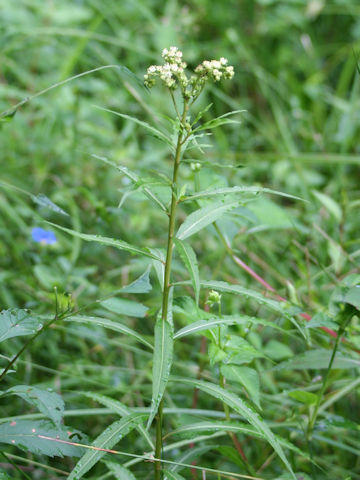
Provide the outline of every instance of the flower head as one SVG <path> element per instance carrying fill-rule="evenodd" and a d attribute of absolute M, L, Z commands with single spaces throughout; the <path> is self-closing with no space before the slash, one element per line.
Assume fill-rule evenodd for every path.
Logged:
<path fill-rule="evenodd" d="M 186 72 L 187 65 L 183 60 L 183 53 L 175 46 L 163 49 L 162 56 L 165 62 L 164 65 L 151 65 L 144 76 L 144 83 L 146 87 L 150 88 L 155 85 L 157 76 L 167 88 L 174 90 L 179 86 L 185 98 L 197 98 L 203 88 L 206 81 L 210 79 L 214 81 L 218 81 L 222 79 L 231 79 L 234 74 L 234 70 L 233 66 L 228 66 L 228 60 L 222 56 L 219 60 L 204 61 L 195 68 L 195 75 L 188 76 Z"/>
<path fill-rule="evenodd" d="M 56 236 L 55 235 L 52 231 L 48 231 L 43 229 L 39 227 L 34 227 L 32 230 L 32 237 L 35 242 L 45 245 L 51 245 L 57 242 Z"/>

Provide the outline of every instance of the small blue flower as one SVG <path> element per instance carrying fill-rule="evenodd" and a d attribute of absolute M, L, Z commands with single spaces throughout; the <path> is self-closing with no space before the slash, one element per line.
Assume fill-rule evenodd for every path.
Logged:
<path fill-rule="evenodd" d="M 46 245 L 50 245 L 55 244 L 57 240 L 55 235 L 53 232 L 45 230 L 39 227 L 34 227 L 32 230 L 32 237 L 35 242 L 40 243 Z"/>

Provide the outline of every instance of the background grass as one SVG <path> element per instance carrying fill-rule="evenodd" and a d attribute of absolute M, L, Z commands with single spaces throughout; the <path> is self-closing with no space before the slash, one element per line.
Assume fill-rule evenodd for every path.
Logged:
<path fill-rule="evenodd" d="M 218 225 L 228 236 L 235 253 L 275 289 L 276 293 L 298 304 L 310 315 L 327 310 L 335 287 L 350 273 L 359 273 L 360 87 L 357 58 L 360 47 L 360 6 L 354 0 L 308 1 L 216 1 L 202 0 L 183 2 L 92 0 L 81 1 L 19 0 L 15 3 L 0 0 L 1 32 L 0 110 L 4 110 L 54 83 L 103 65 L 124 65 L 141 78 L 149 64 L 159 62 L 161 49 L 177 44 L 192 68 L 205 58 L 227 57 L 237 73 L 232 81 L 208 88 L 198 107 L 213 103 L 208 119 L 235 109 L 245 109 L 239 126 L 224 126 L 206 140 L 211 146 L 203 157 L 194 151 L 194 159 L 207 162 L 197 178 L 202 189 L 217 185 L 261 185 L 302 197 L 306 202 L 266 196 L 250 204 L 233 221 L 223 220 Z M 111 67 L 75 80 L 27 102 L 1 130 L 0 251 L 0 306 L 4 309 L 23 306 L 43 315 L 54 311 L 54 285 L 64 305 L 70 293 L 74 307 L 81 307 L 134 280 L 148 266 L 148 261 L 56 232 L 58 243 L 52 248 L 33 243 L 30 230 L 35 226 L 47 227 L 46 219 L 84 232 L 116 237 L 139 246 L 165 246 L 166 218 L 153 209 L 144 195 L 136 192 L 127 197 L 121 209 L 116 208 L 128 187 L 125 179 L 91 155 L 98 154 L 137 171 L 142 177 L 170 172 L 169 154 L 165 147 L 134 124 L 95 108 L 101 106 L 156 123 L 173 111 L 159 87 L 145 94 L 132 78 Z M 131 406 L 144 407 L 150 402 L 151 357 L 128 337 L 115 337 L 99 328 L 64 323 L 49 330 L 22 356 L 12 382 L 54 387 L 63 394 L 68 410 L 98 406 L 78 393 L 82 390 L 94 390 L 114 397 Z M 287 390 L 301 388 L 313 390 L 312 382 L 319 372 L 308 370 L 272 373 L 267 363 L 256 366 L 262 373 L 262 399 L 268 421 L 296 416 L 294 431 L 285 431 L 303 449 L 300 421 L 305 409 L 286 395 Z M 360 478 L 356 430 L 329 429 L 317 442 L 317 459 L 325 471 L 315 478 L 325 478 L 330 468 L 332 478 Z M 225 280 L 263 291 L 263 287 L 234 262 L 212 227 L 192 242 L 200 263 L 201 278 Z M 331 348 L 331 337 L 316 329 L 308 343 L 264 329 L 251 332 L 251 341 L 278 360 L 316 346 Z M 173 371 L 174 375 L 196 374 L 201 338 L 181 345 Z M 94 438 L 111 420 L 94 412 L 71 417 L 72 424 Z M 146 319 L 127 318 L 127 325 L 150 337 L 161 291 L 151 297 L 140 297 L 150 309 Z M 224 314 L 240 312 L 275 319 L 250 301 L 224 295 Z M 359 422 L 356 387 L 331 412 L 351 422 Z M 175 386 L 165 399 L 169 407 L 191 406 L 192 391 L 183 392 Z M 353 369 L 333 372 L 334 391 L 340 391 L 357 378 Z M 66 218 L 33 202 L 29 195 L 45 195 L 70 215 Z M 258 470 L 271 452 L 260 451 L 251 443 L 245 447 L 250 460 Z M 229 470 L 233 464 L 219 455 L 206 453 L 201 464 Z M 6 417 L 28 412 L 26 405 L 19 399 L 13 402 L 1 401 Z M 348 335 L 352 347 L 360 350 L 359 325 L 354 322 Z M 2 355 L 11 356 L 22 346 L 22 339 L 3 344 Z M 144 464 L 133 469 L 138 478 L 151 478 L 151 469 Z M 195 175 L 187 165 L 182 170 L 182 182 L 192 185 Z M 269 479 L 281 475 L 280 467 L 271 463 L 264 473 Z M 57 478 L 44 470 L 31 466 L 33 478 Z M 183 280 L 185 273 L 180 263 L 175 263 L 175 278 Z M 69 472 L 72 460 L 50 462 Z M 299 468 L 313 476 L 309 463 L 299 461 Z M 91 478 L 101 478 L 107 468 L 100 465 Z M 172 427 L 192 419 L 173 416 Z M 202 406 L 215 409 L 216 403 L 202 398 Z M 275 339 L 289 350 L 279 354 Z M 343 345 L 344 353 L 355 356 L 348 345 Z M 106 315 L 96 307 L 90 313 Z"/>

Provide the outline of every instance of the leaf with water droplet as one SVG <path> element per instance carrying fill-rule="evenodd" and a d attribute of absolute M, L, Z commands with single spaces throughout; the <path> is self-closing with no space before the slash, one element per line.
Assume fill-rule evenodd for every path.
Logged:
<path fill-rule="evenodd" d="M 28 310 L 20 309 L 11 309 L 9 310 L 4 310 L 0 312 L 0 342 L 12 337 L 30 335 L 36 333 L 38 329 L 42 327 L 39 319 L 32 316 Z"/>

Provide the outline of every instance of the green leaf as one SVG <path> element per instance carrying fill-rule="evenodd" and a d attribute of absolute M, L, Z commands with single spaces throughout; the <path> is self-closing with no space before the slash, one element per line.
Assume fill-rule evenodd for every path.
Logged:
<path fill-rule="evenodd" d="M 118 401 L 104 395 L 98 394 L 91 392 L 83 392 L 83 395 L 94 400 L 95 401 L 111 409 L 116 413 L 122 417 L 130 415 L 133 411 L 125 405 Z M 149 445 L 151 449 L 155 448 L 153 443 L 148 433 L 141 424 L 136 427 L 139 432 L 144 438 Z"/>
<path fill-rule="evenodd" d="M 153 349 L 153 346 L 138 333 L 128 327 L 117 322 L 112 321 L 104 318 L 98 317 L 94 317 L 78 315 L 73 315 L 66 318 L 65 321 L 70 322 L 84 323 L 86 324 L 95 325 L 109 329 L 126 335 L 132 336 L 140 342 L 148 347 L 148 348 Z"/>
<path fill-rule="evenodd" d="M 243 187 L 236 186 L 234 187 L 226 187 L 210 190 L 198 192 L 188 196 L 182 198 L 182 202 L 196 200 L 203 198 L 207 198 L 228 195 L 248 194 L 252 194 L 257 195 L 263 193 L 267 193 L 281 196 L 298 200 L 301 200 L 301 198 L 288 194 L 270 189 L 255 186 Z"/>
<path fill-rule="evenodd" d="M 12 309 L 10 310 L 4 310 L 0 312 L 0 343 L 5 340 L 12 337 L 30 335 L 34 334 L 42 328 L 42 324 L 39 319 L 35 318 L 31 314 L 28 310 L 18 309 Z"/>
<path fill-rule="evenodd" d="M 196 305 L 199 301 L 200 288 L 200 284 L 198 264 L 195 252 L 190 245 L 185 242 L 183 242 L 179 239 L 175 239 L 175 243 L 180 257 L 188 271 L 190 275 L 193 288 L 195 293 Z"/>
<path fill-rule="evenodd" d="M 94 107 L 97 108 L 103 111 L 114 114 L 123 118 L 126 120 L 129 120 L 141 126 L 147 130 L 156 138 L 162 141 L 168 145 L 169 146 L 173 148 L 173 145 L 170 139 L 162 132 L 154 127 L 150 125 L 146 122 L 140 120 L 135 117 L 134 117 L 102 107 L 98 106 Z"/>
<path fill-rule="evenodd" d="M 325 327 L 336 330 L 338 329 L 338 324 L 328 316 L 325 314 L 321 312 L 319 312 L 312 317 L 310 321 L 306 324 L 305 328 L 312 328 Z"/>
<path fill-rule="evenodd" d="M 188 325 L 182 328 L 175 333 L 174 338 L 175 339 L 194 334 L 217 327 L 223 325 L 228 325 L 228 326 L 237 324 L 242 325 L 250 325 L 254 324 L 267 326 L 284 332 L 286 331 L 280 327 L 273 322 L 267 320 L 248 316 L 244 315 L 242 316 L 228 316 L 218 317 L 212 318 L 208 320 L 199 320 Z"/>
<path fill-rule="evenodd" d="M 140 413 L 133 413 L 112 424 L 103 431 L 94 441 L 92 445 L 101 449 L 110 449 L 131 431 L 141 422 L 145 415 Z M 68 480 L 80 480 L 106 453 L 105 451 L 93 450 L 87 450 L 86 452 L 74 467 L 67 479 Z"/>
<path fill-rule="evenodd" d="M 247 110 L 237 110 L 229 112 L 225 114 L 211 120 L 205 123 L 192 131 L 194 133 L 198 131 L 213 129 L 226 124 L 234 123 L 239 124 L 240 122 L 232 119 L 226 118 L 228 117 L 236 114 L 245 112 Z"/>
<path fill-rule="evenodd" d="M 207 382 L 190 379 L 182 379 L 182 383 L 189 384 L 222 401 L 242 416 L 261 433 L 281 459 L 290 473 L 292 474 L 294 479 L 297 480 L 280 444 L 270 429 L 260 416 L 246 403 L 234 394 L 224 389 L 217 385 Z"/>
<path fill-rule="evenodd" d="M 42 207 L 46 208 L 64 216 L 69 216 L 69 214 L 67 213 L 57 205 L 51 201 L 48 197 L 43 194 L 38 194 L 37 196 L 29 194 L 34 202 Z"/>
<path fill-rule="evenodd" d="M 149 276 L 150 272 L 150 266 L 144 273 L 133 282 L 130 284 L 120 289 L 118 293 L 147 293 L 152 290 L 152 286 L 150 282 Z"/>
<path fill-rule="evenodd" d="M 152 263 L 160 285 L 161 287 L 162 292 L 164 288 L 164 278 L 165 266 L 166 254 L 164 250 L 162 249 L 150 248 L 149 250 L 154 256 L 158 257 L 159 260 L 153 259 Z"/>
<path fill-rule="evenodd" d="M 131 471 L 119 464 L 114 462 L 108 461 L 105 462 L 105 463 L 110 472 L 113 473 L 114 477 L 117 480 L 136 480 L 136 478 L 132 473 Z"/>
<path fill-rule="evenodd" d="M 55 392 L 48 390 L 44 390 L 33 386 L 17 385 L 7 390 L 5 394 L 14 394 L 20 397 L 35 407 L 46 416 L 53 420 L 55 424 L 59 424 L 62 420 L 64 409 L 64 402 L 61 396 Z"/>
<path fill-rule="evenodd" d="M 342 212 L 340 207 L 337 202 L 326 194 L 313 190 L 312 192 L 313 194 L 328 211 L 328 212 L 332 214 L 338 222 L 340 222 L 342 217 Z"/>
<path fill-rule="evenodd" d="M 228 203 L 218 202 L 199 209 L 189 215 L 182 224 L 179 229 L 176 235 L 177 239 L 183 240 L 187 238 L 196 233 L 205 227 L 214 222 L 226 213 L 231 210 L 239 206 L 239 202 L 232 202 Z"/>
<path fill-rule="evenodd" d="M 114 313 L 117 313 L 121 315 L 142 318 L 147 314 L 148 308 L 142 304 L 137 302 L 125 299 L 115 298 L 110 298 L 99 303 L 108 310 Z"/>
<path fill-rule="evenodd" d="M 226 347 L 226 351 L 231 354 L 228 357 L 227 363 L 241 364 L 245 363 L 249 363 L 255 358 L 260 358 L 266 356 L 258 350 L 246 340 L 243 338 L 238 336 L 232 335 L 227 341 L 225 345 Z"/>
<path fill-rule="evenodd" d="M 7 473 L 1 470 L 0 473 L 0 480 L 12 480 L 11 477 L 9 477 Z"/>
<path fill-rule="evenodd" d="M 118 165 L 104 157 L 103 157 L 94 154 L 90 156 L 102 161 L 107 164 L 112 166 L 118 170 L 132 180 L 134 184 L 138 184 L 140 179 L 138 175 L 127 168 L 122 166 Z M 152 191 L 152 190 L 145 185 L 141 185 L 141 189 L 148 198 L 152 201 L 164 211 L 167 212 L 167 208 L 158 198 Z"/>
<path fill-rule="evenodd" d="M 263 435 L 256 430 L 252 427 L 246 424 L 237 423 L 233 422 L 217 422 L 205 421 L 203 422 L 193 423 L 186 425 L 180 427 L 170 432 L 166 436 L 166 438 L 179 435 L 187 438 L 191 438 L 199 433 L 210 433 L 216 431 L 222 431 L 239 433 L 243 433 L 247 435 L 263 438 Z"/>
<path fill-rule="evenodd" d="M 55 441 L 58 440 L 79 442 L 79 438 L 83 441 L 79 432 L 64 426 L 55 426 L 50 420 L 19 420 L 8 423 L 0 424 L 0 443 L 4 443 L 16 446 L 25 451 L 29 451 L 36 454 L 45 455 L 52 457 L 57 456 L 61 457 L 66 456 L 82 456 L 84 449 L 79 447 Z M 73 435 L 76 435 L 76 440 L 73 439 Z M 48 438 L 41 438 L 42 436 Z"/>
<path fill-rule="evenodd" d="M 344 301 L 349 304 L 353 306 L 357 309 L 360 310 L 360 285 L 355 285 L 355 286 L 349 289 L 346 294 L 345 297 Z"/>
<path fill-rule="evenodd" d="M 166 470 L 164 471 L 165 475 L 164 480 L 185 480 L 184 477 L 179 474 L 175 472 L 173 472 L 169 470 Z"/>
<path fill-rule="evenodd" d="M 207 288 L 217 290 L 226 293 L 236 294 L 241 295 L 248 299 L 253 299 L 258 303 L 267 307 L 271 310 L 275 311 L 285 316 L 288 316 L 288 313 L 284 307 L 284 303 L 279 302 L 268 298 L 256 291 L 247 289 L 239 285 L 234 285 L 221 281 L 205 281 L 201 280 L 200 283 L 203 288 Z"/>
<path fill-rule="evenodd" d="M 273 370 L 278 370 L 285 369 L 289 370 L 326 369 L 328 368 L 332 352 L 331 350 L 321 349 L 317 349 L 315 350 L 311 350 L 293 357 L 289 360 L 283 362 L 274 367 Z M 346 357 L 337 352 L 332 369 L 344 369 L 360 367 L 360 361 L 350 357 Z"/>
<path fill-rule="evenodd" d="M 263 352 L 274 361 L 279 361 L 293 356 L 293 353 L 291 349 L 285 344 L 276 340 L 272 339 L 266 345 L 263 349 Z"/>
<path fill-rule="evenodd" d="M 172 312 L 172 292 L 169 297 L 168 318 L 164 320 L 160 317 L 157 319 L 155 327 L 154 336 L 155 336 L 153 362 L 153 375 L 152 398 L 147 428 L 149 428 L 156 414 L 159 405 L 162 398 L 169 378 L 173 357 L 173 335 Z"/>
<path fill-rule="evenodd" d="M 310 392 L 299 390 L 295 390 L 288 393 L 288 396 L 302 403 L 309 405 L 315 404 L 316 403 L 318 399 L 317 395 Z"/>
<path fill-rule="evenodd" d="M 152 254 L 146 249 L 144 249 L 131 245 L 124 241 L 98 235 L 94 235 L 86 234 L 70 229 L 66 228 L 50 222 L 46 222 L 57 228 L 66 232 L 75 237 L 77 237 L 90 242 L 94 242 L 102 244 L 102 245 L 111 246 L 131 253 L 145 256 L 159 260 L 159 259 Z"/>
<path fill-rule="evenodd" d="M 260 385 L 259 376 L 256 370 L 247 367 L 234 365 L 225 364 L 221 366 L 221 372 L 227 380 L 241 383 L 247 391 L 251 400 L 260 408 Z"/>

